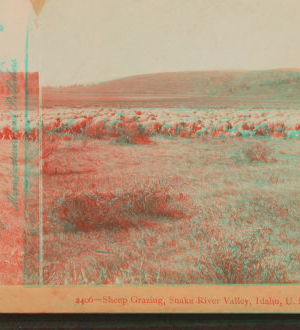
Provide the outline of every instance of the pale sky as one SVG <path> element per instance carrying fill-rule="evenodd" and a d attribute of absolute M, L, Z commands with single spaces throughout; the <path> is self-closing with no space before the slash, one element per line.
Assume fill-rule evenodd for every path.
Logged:
<path fill-rule="evenodd" d="M 43 85 L 62 85 L 100 81 L 138 74 L 161 72 L 204 70 L 257 70 L 277 68 L 300 68 L 300 0 L 108 0 L 47 0 L 38 20 L 41 26 L 40 56 Z M 4 26 L 4 31 L 0 31 L 0 61 L 5 57 L 20 57 L 20 69 L 24 62 L 25 40 L 27 24 L 29 24 L 30 39 L 29 48 L 31 69 L 38 67 L 39 52 L 36 26 L 32 19 L 33 15 L 29 0 L 0 0 L 0 25 Z"/>

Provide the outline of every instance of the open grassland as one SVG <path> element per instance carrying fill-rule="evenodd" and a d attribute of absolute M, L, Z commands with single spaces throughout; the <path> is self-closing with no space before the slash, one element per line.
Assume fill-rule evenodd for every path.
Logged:
<path fill-rule="evenodd" d="M 140 130 L 130 137 L 130 131 L 121 131 L 117 134 L 94 137 L 84 134 L 44 134 L 43 149 L 45 153 L 43 171 L 44 283 L 49 285 L 82 284 L 166 284 L 221 283 L 282 283 L 299 282 L 300 261 L 299 220 L 300 216 L 299 199 L 299 174 L 300 148 L 298 139 L 274 139 L 268 137 L 228 138 L 205 135 L 189 139 L 165 135 L 150 136 Z M 26 253 L 34 255 L 38 233 L 32 230 L 32 250 Z M 38 202 L 29 209 L 32 214 L 38 213 Z M 33 165 L 31 175 L 38 175 L 38 167 Z"/>
<path fill-rule="evenodd" d="M 282 283 L 299 282 L 299 257 L 300 249 L 298 237 L 299 207 L 299 145 L 300 121 L 297 111 L 216 110 L 136 109 L 120 111 L 116 109 L 57 109 L 43 113 L 43 231 L 43 272 L 44 284 L 177 284 L 210 283 Z M 25 220 L 24 281 L 28 284 L 36 284 L 38 280 L 39 212 L 38 196 L 39 192 L 38 151 L 39 119 L 30 116 L 30 130 L 26 149 L 28 186 L 24 212 Z M 8 151 L 12 140 L 11 123 L 2 113 L 1 131 L 4 156 L 9 167 Z M 23 142 L 24 119 L 21 114 L 18 118 L 18 141 Z M 22 156 L 19 164 L 25 164 Z"/>

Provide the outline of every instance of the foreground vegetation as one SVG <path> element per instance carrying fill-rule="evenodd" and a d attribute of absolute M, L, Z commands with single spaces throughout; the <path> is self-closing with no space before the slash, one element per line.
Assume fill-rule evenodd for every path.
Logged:
<path fill-rule="evenodd" d="M 282 283 L 299 282 L 299 261 L 300 245 L 297 234 L 299 230 L 299 178 L 297 167 L 300 155 L 300 148 L 297 140 L 258 138 L 215 138 L 204 136 L 194 139 L 186 139 L 171 137 L 147 137 L 143 140 L 126 140 L 127 132 L 114 137 L 94 138 L 75 136 L 70 139 L 63 135 L 50 142 L 45 135 L 44 149 L 52 150 L 44 160 L 43 177 L 44 211 L 44 283 L 61 285 L 68 284 L 128 284 L 259 283 Z M 32 245 L 38 239 L 36 232 L 33 236 Z M 38 270 L 32 269 L 32 275 Z"/>

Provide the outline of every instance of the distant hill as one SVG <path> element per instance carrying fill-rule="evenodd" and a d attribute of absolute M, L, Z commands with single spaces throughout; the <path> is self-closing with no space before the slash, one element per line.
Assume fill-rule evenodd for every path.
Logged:
<path fill-rule="evenodd" d="M 60 101 L 77 102 L 80 106 L 80 102 L 84 102 L 88 99 L 91 104 L 103 100 L 123 100 L 128 98 L 137 99 L 156 99 L 165 98 L 169 99 L 176 98 L 222 97 L 243 98 L 255 98 L 288 100 L 291 99 L 300 99 L 300 72 L 294 69 L 289 70 L 286 69 L 282 70 L 252 71 L 236 72 L 238 71 L 212 71 L 190 72 L 163 73 L 139 75 L 97 83 L 85 85 L 78 85 L 58 88 L 48 87 L 43 87 L 43 98 L 46 103 L 55 100 L 54 104 Z"/>

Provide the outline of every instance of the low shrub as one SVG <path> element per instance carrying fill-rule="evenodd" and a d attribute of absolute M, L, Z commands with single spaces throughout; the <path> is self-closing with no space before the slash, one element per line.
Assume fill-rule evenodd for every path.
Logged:
<path fill-rule="evenodd" d="M 268 160 L 267 156 L 271 154 L 271 150 L 267 144 L 266 143 L 258 142 L 252 142 L 242 149 L 242 154 L 248 161 L 253 162 L 257 161 L 264 162 L 268 162 Z"/>
<path fill-rule="evenodd" d="M 259 136 L 269 136 L 269 129 L 266 127 L 259 127 L 256 131 L 256 135 Z"/>
<path fill-rule="evenodd" d="M 246 234 L 241 234 L 237 237 L 231 234 L 224 238 L 220 235 L 216 235 L 208 242 L 206 247 L 208 251 L 204 258 L 198 258 L 198 266 L 200 275 L 208 283 L 237 284 L 264 283 L 279 283 L 286 282 L 286 275 L 285 266 L 282 261 L 275 261 L 272 249 L 268 247 L 267 241 L 265 241 L 263 230 L 254 230 Z"/>
<path fill-rule="evenodd" d="M 115 229 L 120 226 L 124 229 L 131 225 L 140 225 L 142 224 L 137 220 L 141 217 L 164 218 L 169 218 L 176 219 L 182 217 L 185 213 L 182 208 L 182 204 L 177 201 L 169 192 L 169 186 L 160 186 L 159 188 L 155 185 L 150 184 L 146 186 L 141 185 L 129 190 L 125 190 L 120 193 L 104 192 L 94 191 L 93 193 L 77 192 L 67 192 L 62 196 L 55 199 L 51 208 L 47 213 L 58 226 L 64 231 L 80 231 L 87 232 L 104 228 L 111 229 Z"/>
<path fill-rule="evenodd" d="M 113 128 L 113 129 L 110 134 L 116 137 L 116 142 L 122 144 L 148 144 L 152 142 L 150 139 L 151 134 L 143 125 L 139 124 L 139 125 L 135 124 L 130 126 L 130 127 L 125 125 L 120 127 Z"/>

